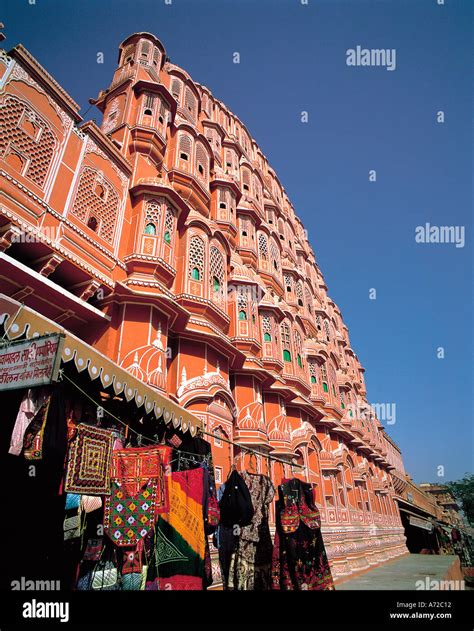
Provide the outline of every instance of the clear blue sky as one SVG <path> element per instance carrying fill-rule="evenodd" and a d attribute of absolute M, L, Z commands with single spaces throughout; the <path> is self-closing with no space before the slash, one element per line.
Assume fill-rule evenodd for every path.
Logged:
<path fill-rule="evenodd" d="M 161 39 L 172 62 L 186 69 L 195 80 L 205 85 L 245 123 L 271 163 L 305 225 L 333 299 L 338 303 L 350 331 L 352 344 L 365 368 L 369 402 L 396 404 L 396 423 L 387 428 L 402 450 L 406 467 L 416 481 L 448 481 L 473 470 L 472 269 L 472 102 L 473 0 L 447 0 L 439 7 L 436 0 L 310 0 L 306 7 L 298 0 L 173 0 L 170 6 L 162 0 L 37 0 L 34 6 L 26 0 L 2 0 L 7 49 L 21 41 L 82 107 L 83 115 L 100 89 L 108 86 L 116 63 L 118 42 L 134 31 L 151 31 Z M 346 66 L 346 49 L 357 47 L 396 49 L 396 70 Z M 465 226 L 465 246 L 414 243 L 416 225 Z M 444 109 L 446 123 L 436 124 L 436 112 Z M 369 183 L 368 170 L 377 170 L 377 183 Z M 309 111 L 309 124 L 299 122 L 302 110 Z M 231 63 L 235 50 L 241 54 L 241 65 Z M 437 465 L 445 466 L 445 478 L 437 478 Z M 97 52 L 105 53 L 105 64 L 96 64 Z M 445 360 L 437 359 L 436 348 L 445 348 Z M 377 300 L 369 300 L 369 288 L 377 289 Z M 86 117 L 100 117 L 93 107 Z"/>

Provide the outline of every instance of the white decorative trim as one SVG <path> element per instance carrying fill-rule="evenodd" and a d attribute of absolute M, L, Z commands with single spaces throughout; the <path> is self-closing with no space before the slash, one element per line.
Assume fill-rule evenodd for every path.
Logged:
<path fill-rule="evenodd" d="M 109 158 L 97 145 L 93 139 L 86 134 L 87 136 L 85 155 L 95 153 L 105 160 L 112 167 L 119 178 L 121 182 L 122 188 L 125 189 L 129 182 L 129 178 L 118 168 L 113 159 Z"/>
<path fill-rule="evenodd" d="M 18 62 L 16 62 L 10 74 L 10 80 L 18 80 L 26 83 L 33 87 L 47 97 L 49 103 L 53 107 L 60 118 L 65 131 L 68 132 L 73 124 L 73 120 L 44 90 L 27 72 Z"/>

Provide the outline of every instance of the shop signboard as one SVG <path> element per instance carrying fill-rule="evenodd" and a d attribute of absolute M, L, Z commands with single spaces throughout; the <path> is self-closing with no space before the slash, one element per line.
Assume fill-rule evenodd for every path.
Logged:
<path fill-rule="evenodd" d="M 414 526 L 416 526 L 429 531 L 431 532 L 433 529 L 433 524 L 430 522 L 423 519 L 418 518 L 414 516 L 410 515 L 409 519 L 409 523 Z"/>
<path fill-rule="evenodd" d="M 7 342 L 2 346 L 0 340 L 0 391 L 28 388 L 50 384 L 57 380 L 61 358 L 62 347 L 64 340 L 64 334 L 55 333 L 21 341 Z"/>

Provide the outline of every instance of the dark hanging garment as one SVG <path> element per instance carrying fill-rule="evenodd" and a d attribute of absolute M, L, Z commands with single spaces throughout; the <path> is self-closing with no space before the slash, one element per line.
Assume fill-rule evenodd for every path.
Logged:
<path fill-rule="evenodd" d="M 265 475 L 243 472 L 241 475 L 249 490 L 254 511 L 254 515 L 250 524 L 240 529 L 240 533 L 235 550 L 231 557 L 228 585 L 229 589 L 238 590 L 261 591 L 271 589 L 272 552 L 273 548 L 268 521 L 268 509 L 275 496 L 275 489 L 270 479 Z"/>
<path fill-rule="evenodd" d="M 32 440 L 28 445 L 34 447 L 34 459 L 26 459 L 23 449 L 21 456 L 8 454 L 8 446 L 4 445 L 2 463 L 6 468 L 4 480 L 15 480 L 15 487 L 21 490 L 12 494 L 10 486 L 6 485 L 1 499 L 3 506 L 8 506 L 8 515 L 14 515 L 16 536 L 21 545 L 12 547 L 6 546 L 1 583 L 25 576 L 32 580 L 60 580 L 62 588 L 67 585 L 64 575 L 63 528 L 65 497 L 59 494 L 64 470 L 64 462 L 67 445 L 66 405 L 64 401 L 62 383 L 48 386 L 47 413 L 38 424 L 41 440 L 36 443 Z M 18 410 L 10 410 L 7 401 L 4 405 L 13 426 Z M 10 432 L 5 432 L 5 437 L 10 443 Z M 35 449 L 39 444 L 42 449 Z"/>
<path fill-rule="evenodd" d="M 231 528 L 235 526 L 244 527 L 250 525 L 254 514 L 254 510 L 248 487 L 240 474 L 235 470 L 230 473 L 226 483 L 224 493 L 219 503 L 220 513 L 220 523 L 224 526 Z"/>
<path fill-rule="evenodd" d="M 221 486 L 218 493 L 220 514 L 220 522 L 215 537 L 215 544 L 218 548 L 222 581 L 224 590 L 230 589 L 229 584 L 229 577 L 232 561 L 239 542 L 239 534 L 242 529 L 252 523 L 254 512 L 249 490 L 242 476 L 236 471 L 232 471 L 225 484 Z"/>
<path fill-rule="evenodd" d="M 335 589 L 320 529 L 321 522 L 319 512 L 314 502 L 311 488 L 309 484 L 297 479 L 284 480 L 278 489 L 279 497 L 276 507 L 276 530 L 273 554 L 272 573 L 273 590 L 330 590 Z"/>
<path fill-rule="evenodd" d="M 228 589 L 228 583 L 230 567 L 232 556 L 236 548 L 238 541 L 238 537 L 233 534 L 234 527 L 227 527 L 220 523 L 213 537 L 213 544 L 218 549 L 219 557 L 219 562 L 223 587 L 224 591 Z M 220 487 L 217 493 L 217 496 L 219 503 L 225 491 L 226 484 L 224 482 Z"/>

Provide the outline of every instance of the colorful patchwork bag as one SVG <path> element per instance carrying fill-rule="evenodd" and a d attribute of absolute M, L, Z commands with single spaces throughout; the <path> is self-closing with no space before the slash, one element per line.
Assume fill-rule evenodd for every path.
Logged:
<path fill-rule="evenodd" d="M 168 447 L 156 447 L 152 448 L 133 448 L 115 451 L 113 454 L 111 480 L 111 495 L 105 498 L 104 517 L 104 529 L 109 538 L 118 546 L 134 546 L 153 529 L 158 512 L 166 510 L 168 501 L 168 495 L 162 463 L 162 454 L 167 458 L 172 449 Z"/>

